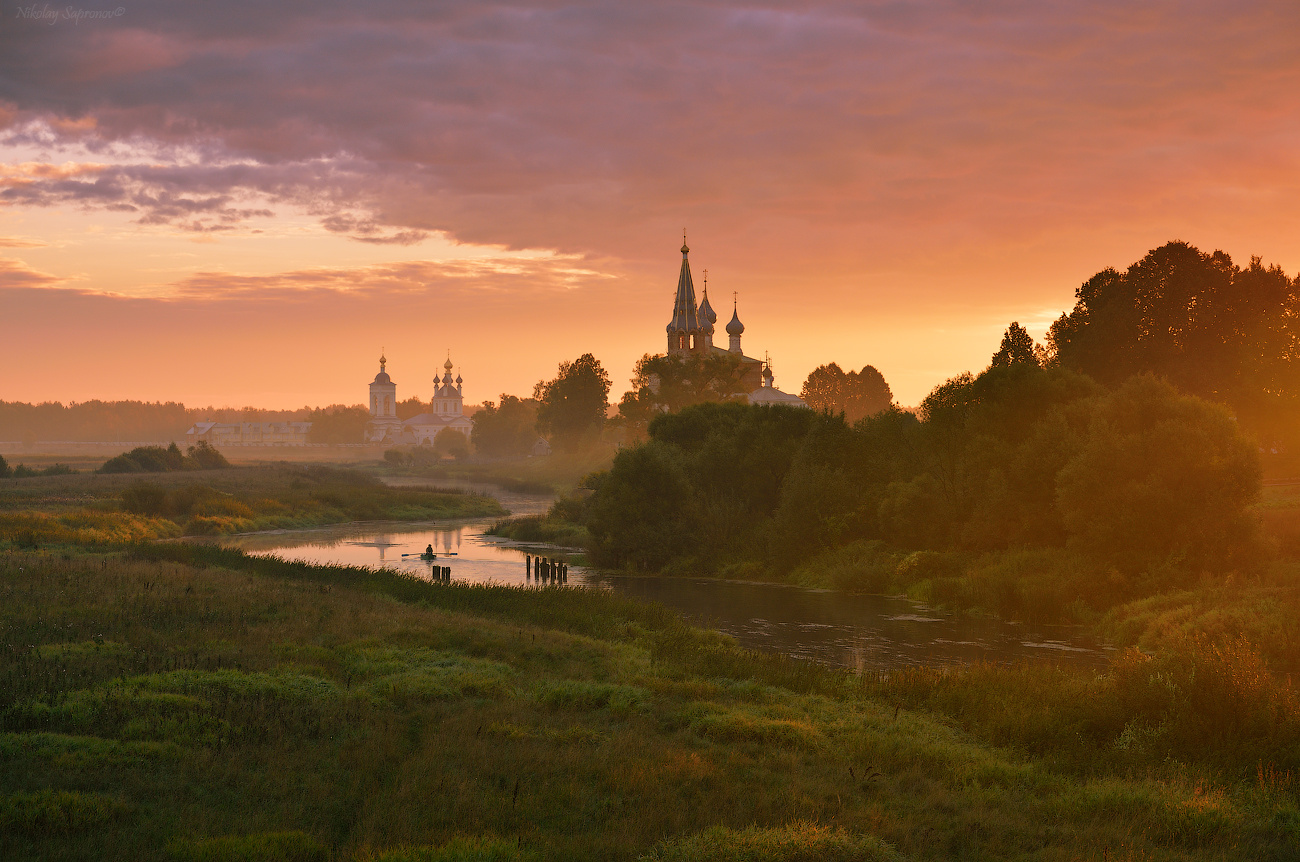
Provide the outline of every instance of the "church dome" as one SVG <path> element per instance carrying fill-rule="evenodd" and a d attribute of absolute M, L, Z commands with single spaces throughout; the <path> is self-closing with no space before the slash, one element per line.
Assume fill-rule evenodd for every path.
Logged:
<path fill-rule="evenodd" d="M 451 361 L 449 357 L 448 357 L 444 364 L 444 367 L 449 376 L 449 374 L 453 367 L 453 363 Z"/>
<path fill-rule="evenodd" d="M 699 316 L 710 325 L 716 324 L 718 318 L 716 313 L 712 308 L 709 302 L 706 287 L 703 299 L 699 308 Z"/>
<path fill-rule="evenodd" d="M 744 326 L 738 318 L 738 311 L 733 310 L 733 316 L 731 320 L 726 326 L 726 330 L 729 335 L 736 336 L 743 334 L 744 330 Z"/>
<path fill-rule="evenodd" d="M 376 376 L 372 384 L 392 384 L 391 378 L 386 372 L 386 356 L 384 352 L 381 352 L 381 356 L 379 360 L 380 364 L 380 371 Z"/>

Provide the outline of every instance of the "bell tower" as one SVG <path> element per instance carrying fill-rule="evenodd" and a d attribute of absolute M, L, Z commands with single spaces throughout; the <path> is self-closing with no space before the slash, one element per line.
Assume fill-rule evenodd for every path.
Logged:
<path fill-rule="evenodd" d="M 682 261 L 671 322 L 667 325 L 667 352 L 669 356 L 683 356 L 707 351 L 706 329 L 712 330 L 712 324 L 706 325 L 701 318 L 697 307 L 693 282 L 688 259 L 689 249 L 683 232 Z"/>

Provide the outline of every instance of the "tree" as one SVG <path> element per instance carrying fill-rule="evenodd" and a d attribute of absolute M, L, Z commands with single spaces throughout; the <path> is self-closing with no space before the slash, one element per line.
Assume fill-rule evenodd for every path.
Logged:
<path fill-rule="evenodd" d="M 474 414 L 472 440 L 477 454 L 487 457 L 506 457 L 530 454 L 538 436 L 536 431 L 538 403 L 535 399 L 523 399 L 502 393 L 499 406 L 490 401 L 484 403 L 483 407 Z"/>
<path fill-rule="evenodd" d="M 12 473 L 12 469 L 3 456 L 0 456 L 0 478 L 9 478 Z"/>
<path fill-rule="evenodd" d="M 1224 252 L 1204 253 L 1185 242 L 1172 242 L 1153 250 L 1122 272 L 1108 267 L 1079 286 L 1074 308 L 1051 325 L 1047 345 L 1058 363 L 1113 387 L 1138 373 L 1155 373 L 1191 394 L 1228 404 L 1241 423 L 1264 442 L 1280 441 L 1293 434 L 1300 418 L 1300 277 L 1292 280 L 1277 266 L 1264 267 L 1257 256 L 1243 270 Z"/>
<path fill-rule="evenodd" d="M 879 371 L 868 364 L 859 372 L 844 372 L 835 362 L 815 368 L 805 381 L 801 390 L 801 398 L 814 409 L 844 413 L 847 421 L 852 423 L 887 409 L 893 404 L 892 391 Z"/>
<path fill-rule="evenodd" d="M 1245 439 L 1225 407 L 1178 393 L 1171 385 L 1148 374 L 1130 379 L 1117 390 L 1092 402 L 1083 447 L 1061 470 L 1056 479 L 1056 496 L 1072 544 L 1128 575 L 1179 566 L 1193 570 L 1220 569 L 1232 564 L 1234 555 L 1249 546 L 1255 530 L 1249 507 L 1257 501 L 1262 483 L 1257 448 Z"/>
<path fill-rule="evenodd" d="M 201 440 L 187 449 L 187 459 L 193 463 L 195 469 L 207 470 L 228 468 L 230 465 L 227 459 L 215 448 L 206 441 Z"/>
<path fill-rule="evenodd" d="M 308 436 L 309 442 L 332 444 L 361 442 L 364 437 L 365 428 L 370 419 L 369 410 L 363 406 L 332 405 L 325 408 L 311 410 L 306 419 L 313 423 Z"/>
<path fill-rule="evenodd" d="M 591 502 L 587 525 L 592 537 L 592 560 L 603 566 L 657 569 L 684 551 L 694 552 L 699 544 L 695 527 L 695 498 L 678 453 L 671 446 L 652 441 L 620 452 Z"/>
<path fill-rule="evenodd" d="M 449 455 L 459 460 L 469 456 L 469 446 L 465 436 L 459 431 L 453 428 L 448 427 L 440 430 L 435 437 L 433 445 L 436 453 L 440 456 Z"/>
<path fill-rule="evenodd" d="M 1004 334 L 999 350 L 992 356 L 990 368 L 999 368 L 1022 364 L 1040 367 L 1040 349 L 1026 329 L 1017 322 L 1012 322 Z"/>
<path fill-rule="evenodd" d="M 636 363 L 630 389 L 620 400 L 619 419 L 639 437 L 643 435 L 650 421 L 660 413 L 679 411 L 694 404 L 732 400 L 745 392 L 742 380 L 744 369 L 740 356 L 726 354 L 692 354 L 688 356 L 645 355 Z"/>
<path fill-rule="evenodd" d="M 396 406 L 396 414 L 398 419 L 404 421 L 408 419 L 413 418 L 425 412 L 426 406 L 418 397 L 414 396 L 398 402 Z"/>
<path fill-rule="evenodd" d="M 603 427 L 611 383 L 608 375 L 594 356 L 588 352 L 572 362 L 563 362 L 559 364 L 557 377 L 549 381 L 539 381 L 534 390 L 534 398 L 538 401 L 537 426 L 543 433 L 548 434 L 558 450 L 572 452 L 595 440 Z"/>

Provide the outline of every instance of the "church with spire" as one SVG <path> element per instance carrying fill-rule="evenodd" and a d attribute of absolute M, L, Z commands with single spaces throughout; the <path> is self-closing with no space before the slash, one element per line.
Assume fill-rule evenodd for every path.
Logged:
<path fill-rule="evenodd" d="M 738 295 L 733 292 L 733 315 L 725 328 L 728 338 L 728 347 L 724 349 L 713 344 L 718 316 L 709 302 L 707 274 L 705 269 L 702 297 L 698 305 L 689 260 L 689 249 L 683 235 L 682 260 L 671 319 L 666 328 L 668 356 L 686 358 L 692 355 L 730 355 L 738 358 L 740 365 L 740 385 L 750 403 L 778 403 L 808 407 L 798 396 L 776 390 L 770 359 L 759 359 L 747 356 L 742 352 L 741 341 L 745 328 L 738 315 Z"/>
<path fill-rule="evenodd" d="M 449 355 L 443 366 L 443 376 L 434 376 L 434 391 L 428 411 L 404 420 L 398 418 L 396 410 L 397 400 L 395 383 L 386 371 L 386 357 L 381 353 L 380 370 L 369 387 L 369 406 L 370 418 L 366 427 L 364 442 L 382 444 L 432 445 L 439 432 L 446 428 L 451 428 L 469 440 L 473 428 L 472 421 L 464 414 L 463 393 L 463 380 L 459 373 L 452 379 L 453 364 Z"/>

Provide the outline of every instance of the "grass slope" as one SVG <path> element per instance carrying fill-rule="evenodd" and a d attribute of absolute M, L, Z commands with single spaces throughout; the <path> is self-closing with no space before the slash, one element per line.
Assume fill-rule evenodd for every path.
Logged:
<path fill-rule="evenodd" d="M 0 554 L 0 857 L 18 859 L 591 860 L 1032 859 L 1292 859 L 1300 829 L 1295 786 L 1278 769 L 1244 781 L 1174 761 L 1102 759 L 1094 765 L 1028 750 L 1010 720 L 1003 748 L 988 744 L 989 727 L 912 710 L 925 698 L 924 679 L 890 683 L 741 651 L 720 635 L 689 628 L 666 610 L 597 591 L 424 584 L 389 572 L 288 563 L 217 548 L 175 544 L 140 547 L 124 555 Z"/>

